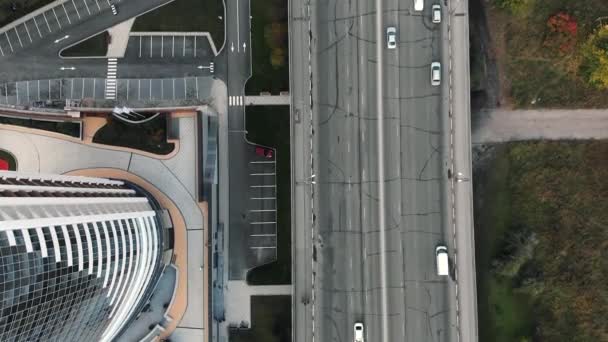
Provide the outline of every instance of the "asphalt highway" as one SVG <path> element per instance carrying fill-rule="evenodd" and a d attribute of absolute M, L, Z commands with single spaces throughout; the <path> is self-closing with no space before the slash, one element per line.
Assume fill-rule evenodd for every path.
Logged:
<path fill-rule="evenodd" d="M 444 105 L 448 86 L 432 87 L 430 81 L 430 63 L 443 60 L 443 26 L 431 23 L 429 2 L 422 13 L 413 11 L 413 2 L 392 0 L 340 2 L 334 0 L 315 4 L 312 9 L 313 71 L 313 110 L 316 220 L 314 240 L 316 252 L 313 319 L 315 341 L 353 341 L 353 323 L 364 322 L 366 341 L 455 341 L 457 337 L 455 282 L 449 277 L 436 276 L 434 247 L 443 243 L 453 250 L 453 238 L 447 201 L 449 148 L 447 111 Z M 398 28 L 397 49 L 387 50 L 385 31 L 389 25 Z"/>

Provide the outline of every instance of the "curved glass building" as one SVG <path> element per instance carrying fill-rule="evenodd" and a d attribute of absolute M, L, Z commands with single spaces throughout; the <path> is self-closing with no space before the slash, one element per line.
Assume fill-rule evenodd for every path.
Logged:
<path fill-rule="evenodd" d="M 122 181 L 84 177 L 29 174 L 1 171 L 0 176 L 0 341 L 113 341 L 141 311 L 154 289 L 163 268 L 162 256 L 165 236 L 157 202 L 140 188 Z"/>

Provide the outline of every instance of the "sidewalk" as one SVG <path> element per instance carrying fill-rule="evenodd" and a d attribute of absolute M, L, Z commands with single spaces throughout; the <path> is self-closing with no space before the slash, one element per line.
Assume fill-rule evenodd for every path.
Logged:
<path fill-rule="evenodd" d="M 494 109 L 480 114 L 479 120 L 473 123 L 473 133 L 472 140 L 473 144 L 496 143 L 515 141 L 549 139 L 547 140 L 574 139 L 608 139 L 608 110 L 591 109 L 586 110 L 512 110 Z"/>

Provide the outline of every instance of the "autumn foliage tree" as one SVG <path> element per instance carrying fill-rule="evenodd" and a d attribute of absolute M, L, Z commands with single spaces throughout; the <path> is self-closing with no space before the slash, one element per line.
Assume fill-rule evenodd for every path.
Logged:
<path fill-rule="evenodd" d="M 563 53 L 568 53 L 572 51 L 577 42 L 578 24 L 574 17 L 567 13 L 563 12 L 558 12 L 557 14 L 550 16 L 547 22 L 548 33 L 547 34 L 544 43 L 547 46 L 556 48 Z"/>
<path fill-rule="evenodd" d="M 581 73 L 589 84 L 599 89 L 608 89 L 608 25 L 606 25 L 593 32 L 583 46 L 581 51 L 583 58 L 581 66 Z"/>

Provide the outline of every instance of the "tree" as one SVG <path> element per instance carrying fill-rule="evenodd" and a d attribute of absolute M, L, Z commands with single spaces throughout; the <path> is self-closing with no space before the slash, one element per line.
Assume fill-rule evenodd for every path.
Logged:
<path fill-rule="evenodd" d="M 605 25 L 597 30 L 592 34 L 590 36 L 583 46 L 581 51 L 583 58 L 580 71 L 583 76 L 589 84 L 599 89 L 608 89 L 608 25 Z"/>

